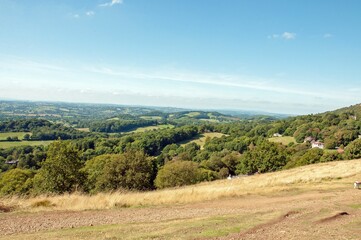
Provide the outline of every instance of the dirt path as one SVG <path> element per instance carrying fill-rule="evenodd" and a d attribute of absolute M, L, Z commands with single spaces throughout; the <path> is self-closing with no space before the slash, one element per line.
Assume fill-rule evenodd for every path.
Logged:
<path fill-rule="evenodd" d="M 83 226 L 95 226 L 113 224 L 136 223 L 155 223 L 180 219 L 188 219 L 229 215 L 249 215 L 255 216 L 259 213 L 271 212 L 280 213 L 278 217 L 252 228 L 217 239 L 337 239 L 358 239 L 361 234 L 361 228 L 357 225 L 361 223 L 361 210 L 353 205 L 361 203 L 361 191 L 351 189 L 346 191 L 304 193 L 293 196 L 250 196 L 239 198 L 226 199 L 187 205 L 140 208 L 127 208 L 111 210 L 74 212 L 66 211 L 27 213 L 18 212 L 10 213 L 0 213 L 0 238 L 15 236 L 20 234 L 50 230 L 77 228 Z M 338 214 L 346 211 L 348 215 Z"/>

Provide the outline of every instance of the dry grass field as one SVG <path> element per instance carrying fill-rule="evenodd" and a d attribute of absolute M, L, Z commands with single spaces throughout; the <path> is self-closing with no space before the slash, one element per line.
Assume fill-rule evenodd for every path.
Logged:
<path fill-rule="evenodd" d="M 311 165 L 284 171 L 218 181 L 179 188 L 148 192 L 122 192 L 97 194 L 92 196 L 77 194 L 54 196 L 42 196 L 31 198 L 10 197 L 0 199 L 0 208 L 12 210 L 6 213 L 0 213 L 0 230 L 3 234 L 0 239 L 332 239 L 359 239 L 361 232 L 361 191 L 353 189 L 353 182 L 361 179 L 361 160 L 352 160 Z"/>
<path fill-rule="evenodd" d="M 181 145 L 185 145 L 193 142 L 199 145 L 201 145 L 200 146 L 202 150 L 204 145 L 207 137 L 212 138 L 218 137 L 218 138 L 223 136 L 226 134 L 216 132 L 212 132 L 210 133 L 204 133 L 193 139 L 182 142 Z"/>

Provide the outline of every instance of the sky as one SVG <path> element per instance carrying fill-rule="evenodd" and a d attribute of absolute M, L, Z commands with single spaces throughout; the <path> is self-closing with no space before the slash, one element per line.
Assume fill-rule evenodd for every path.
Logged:
<path fill-rule="evenodd" d="M 0 99 L 124 104 L 129 105 L 165 106 L 200 109 L 233 109 L 292 114 L 304 114 L 321 112 L 361 103 L 361 1 L 357 0 L 226 0 L 39 0 L 35 1 L 13 0 L 0 0 Z"/>

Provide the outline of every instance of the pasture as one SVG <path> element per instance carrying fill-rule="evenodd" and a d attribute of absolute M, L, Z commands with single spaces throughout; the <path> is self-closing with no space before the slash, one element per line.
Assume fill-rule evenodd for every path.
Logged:
<path fill-rule="evenodd" d="M 139 118 L 146 120 L 160 120 L 163 118 L 160 116 L 142 116 Z"/>
<path fill-rule="evenodd" d="M 287 145 L 291 143 L 292 142 L 296 144 L 297 144 L 297 143 L 294 137 L 288 136 L 283 136 L 281 137 L 273 137 L 269 138 L 270 143 L 271 142 L 280 143 L 284 145 Z"/>
<path fill-rule="evenodd" d="M 78 131 L 85 132 L 90 132 L 90 129 L 88 128 L 74 128 Z"/>
<path fill-rule="evenodd" d="M 190 140 L 184 141 L 180 143 L 183 146 L 190 143 L 194 143 L 198 144 L 201 148 L 202 149 L 203 149 L 205 142 L 208 136 L 210 138 L 215 138 L 215 137 L 219 138 L 223 136 L 225 136 L 225 134 L 216 132 L 212 132 L 210 133 L 204 133 L 197 136 L 197 137 Z"/>
<path fill-rule="evenodd" d="M 199 116 L 200 114 L 200 112 L 190 112 L 184 115 L 186 115 L 186 116 L 194 118 L 195 117 Z"/>
<path fill-rule="evenodd" d="M 136 133 L 149 131 L 161 129 L 172 128 L 174 128 L 174 126 L 170 124 L 160 124 L 162 125 L 150 126 L 137 128 L 136 130 L 130 131 L 132 132 L 136 132 Z"/>
<path fill-rule="evenodd" d="M 22 140 L 25 134 L 27 134 L 31 135 L 31 133 L 29 132 L 2 132 L 4 133 L 0 133 L 0 140 L 6 140 L 7 137 L 18 137 L 19 140 Z"/>
<path fill-rule="evenodd" d="M 37 146 L 41 145 L 46 146 L 53 142 L 54 141 L 17 141 L 11 142 L 5 141 L 7 142 L 0 142 L 0 148 L 4 148 L 3 149 L 7 148 L 23 146 Z"/>

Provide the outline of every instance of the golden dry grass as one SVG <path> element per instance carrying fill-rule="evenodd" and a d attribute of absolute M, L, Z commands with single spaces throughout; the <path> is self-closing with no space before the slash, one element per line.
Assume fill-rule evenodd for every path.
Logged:
<path fill-rule="evenodd" d="M 212 132 L 210 133 L 204 133 L 200 135 L 194 139 L 188 140 L 180 143 L 181 146 L 185 146 L 187 144 L 191 143 L 195 143 L 201 147 L 201 149 L 203 149 L 207 137 L 212 138 L 219 138 L 223 136 L 225 136 L 225 134 L 216 132 Z"/>
<path fill-rule="evenodd" d="M 294 191 L 313 190 L 329 190 L 343 187 L 349 183 L 351 189 L 354 180 L 361 180 L 361 164 L 360 160 L 351 160 L 349 161 L 342 161 L 325 163 L 306 166 L 278 172 L 235 178 L 231 180 L 222 180 L 178 188 L 160 190 L 145 192 L 128 192 L 100 193 L 92 196 L 79 193 L 68 194 L 53 196 L 39 196 L 31 198 L 13 197 L 4 198 L 0 199 L 0 203 L 7 206 L 16 206 L 17 210 L 35 211 L 54 210 L 83 210 L 110 209 L 116 207 L 128 207 L 151 206 L 192 203 L 218 199 L 223 198 L 249 195 L 254 194 L 270 194 L 290 192 Z M 48 204 L 38 204 L 44 202 Z"/>

